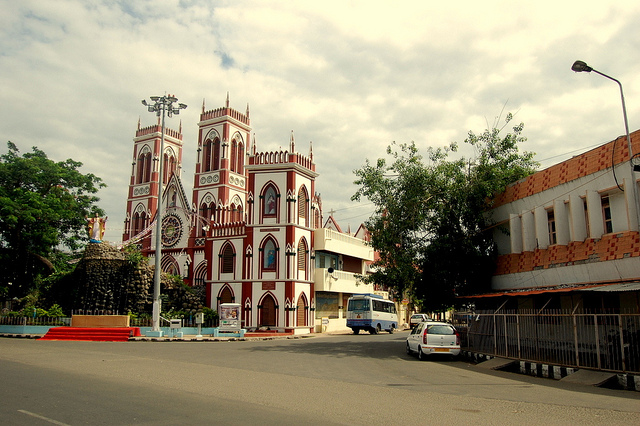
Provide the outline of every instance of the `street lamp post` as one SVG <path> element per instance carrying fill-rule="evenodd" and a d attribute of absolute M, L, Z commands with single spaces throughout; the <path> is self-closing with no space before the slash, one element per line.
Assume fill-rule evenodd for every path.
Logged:
<path fill-rule="evenodd" d="M 150 97 L 150 103 L 142 99 L 142 104 L 147 107 L 149 112 L 154 112 L 158 117 L 162 117 L 161 122 L 161 142 L 159 160 L 159 170 L 157 204 L 156 214 L 155 249 L 154 291 L 153 296 L 152 329 L 147 335 L 155 337 L 162 337 L 162 332 L 160 329 L 160 300 L 162 241 L 161 237 L 162 221 L 162 199 L 164 172 L 163 167 L 163 163 L 165 131 L 165 116 L 171 117 L 175 114 L 179 114 L 181 109 L 185 109 L 187 105 L 180 103 L 174 105 L 179 100 L 172 95 L 167 95 L 163 96 L 154 96 Z"/>
<path fill-rule="evenodd" d="M 640 199 L 638 195 L 638 191 L 633 162 L 632 160 L 634 155 L 633 152 L 628 123 L 626 107 L 622 85 L 620 81 L 610 76 L 596 70 L 588 65 L 584 61 L 576 60 L 571 68 L 575 72 L 594 72 L 617 83 L 619 87 L 620 91 L 625 128 L 629 154 L 629 158 L 631 177 L 631 181 L 633 186 L 632 190 L 636 212 L 636 228 L 640 229 Z"/>

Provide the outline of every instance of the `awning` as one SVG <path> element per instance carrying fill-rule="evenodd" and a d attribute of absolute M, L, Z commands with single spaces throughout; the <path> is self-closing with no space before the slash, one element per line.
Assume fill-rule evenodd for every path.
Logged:
<path fill-rule="evenodd" d="M 633 291 L 640 291 L 640 283 L 636 282 L 637 283 L 629 283 L 609 285 L 605 286 L 586 289 L 586 291 L 614 292 Z"/>
<path fill-rule="evenodd" d="M 459 296 L 458 299 L 470 299 L 487 298 L 509 296 L 515 297 L 524 296 L 528 296 L 542 294 L 558 293 L 580 291 L 622 292 L 623 291 L 636 291 L 640 290 L 640 282 L 635 282 L 631 283 L 607 283 L 588 285 L 574 286 L 533 288 L 517 290 L 511 290 L 500 292 L 481 294 L 466 296 Z"/>

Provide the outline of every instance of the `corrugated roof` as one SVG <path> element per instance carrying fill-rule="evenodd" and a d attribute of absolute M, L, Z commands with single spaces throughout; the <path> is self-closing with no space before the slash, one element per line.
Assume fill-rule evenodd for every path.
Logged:
<path fill-rule="evenodd" d="M 635 282 L 633 283 L 611 283 L 587 285 L 576 286 L 534 288 L 518 290 L 512 290 L 500 292 L 465 296 L 461 296 L 462 299 L 471 299 L 510 296 L 527 296 L 541 294 L 581 291 L 596 291 L 607 292 L 636 291 L 640 290 L 640 282 Z"/>
<path fill-rule="evenodd" d="M 640 283 L 629 283 L 610 285 L 602 287 L 598 287 L 587 289 L 585 291 L 597 291 L 606 292 L 639 291 L 640 289 Z"/>

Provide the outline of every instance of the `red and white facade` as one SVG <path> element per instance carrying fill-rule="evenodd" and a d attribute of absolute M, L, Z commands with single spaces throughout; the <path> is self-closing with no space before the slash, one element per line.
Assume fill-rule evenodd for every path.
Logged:
<path fill-rule="evenodd" d="M 287 151 L 259 152 L 252 138 L 248 106 L 245 114 L 230 108 L 228 98 L 224 107 L 207 111 L 203 105 L 198 126 L 197 156 L 191 201 L 186 195 L 179 176 L 183 148 L 181 131 L 166 130 L 164 154 L 159 156 L 161 132 L 159 125 L 138 129 L 134 141 L 134 155 L 123 241 L 138 244 L 149 259 L 154 257 L 155 228 L 152 224 L 157 214 L 158 166 L 157 158 L 165 158 L 166 177 L 164 182 L 162 228 L 162 271 L 183 276 L 186 284 L 205 290 L 208 307 L 217 310 L 220 304 L 233 302 L 242 304 L 243 328 L 267 327 L 280 331 L 308 333 L 315 329 L 315 230 L 322 227 L 321 199 L 315 190 L 316 168 L 310 148 L 308 156 L 298 153 L 292 132 Z M 364 271 L 364 262 L 371 258 L 368 250 L 354 276 Z M 365 245 L 362 240 L 358 240 L 358 249 Z M 351 287 L 356 288 L 354 277 Z"/>

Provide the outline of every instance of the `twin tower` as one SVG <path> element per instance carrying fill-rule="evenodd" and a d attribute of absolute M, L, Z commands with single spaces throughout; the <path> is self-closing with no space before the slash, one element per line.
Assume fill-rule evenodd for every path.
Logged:
<path fill-rule="evenodd" d="M 292 133 L 287 151 L 258 152 L 255 142 L 252 138 L 248 106 L 244 114 L 230 107 L 228 95 L 225 106 L 207 111 L 203 105 L 198 124 L 197 153 L 193 186 L 190 200 L 183 186 L 180 175 L 183 155 L 182 124 L 178 131 L 165 128 L 164 149 L 161 153 L 161 123 L 146 127 L 138 126 L 134 140 L 133 158 L 126 210 L 125 229 L 123 237 L 124 244 L 137 244 L 144 255 L 155 260 L 155 220 L 161 220 L 162 255 L 161 266 L 163 272 L 182 276 L 186 284 L 205 294 L 207 306 L 217 310 L 221 303 L 241 303 L 244 328 L 265 327 L 285 331 L 313 329 L 314 285 L 312 276 L 313 264 L 314 229 L 322 227 L 321 199 L 315 192 L 316 171 L 311 148 L 308 157 L 297 152 Z M 160 178 L 163 186 L 162 206 L 157 206 Z M 159 174 L 161 160 L 163 176 Z"/>

